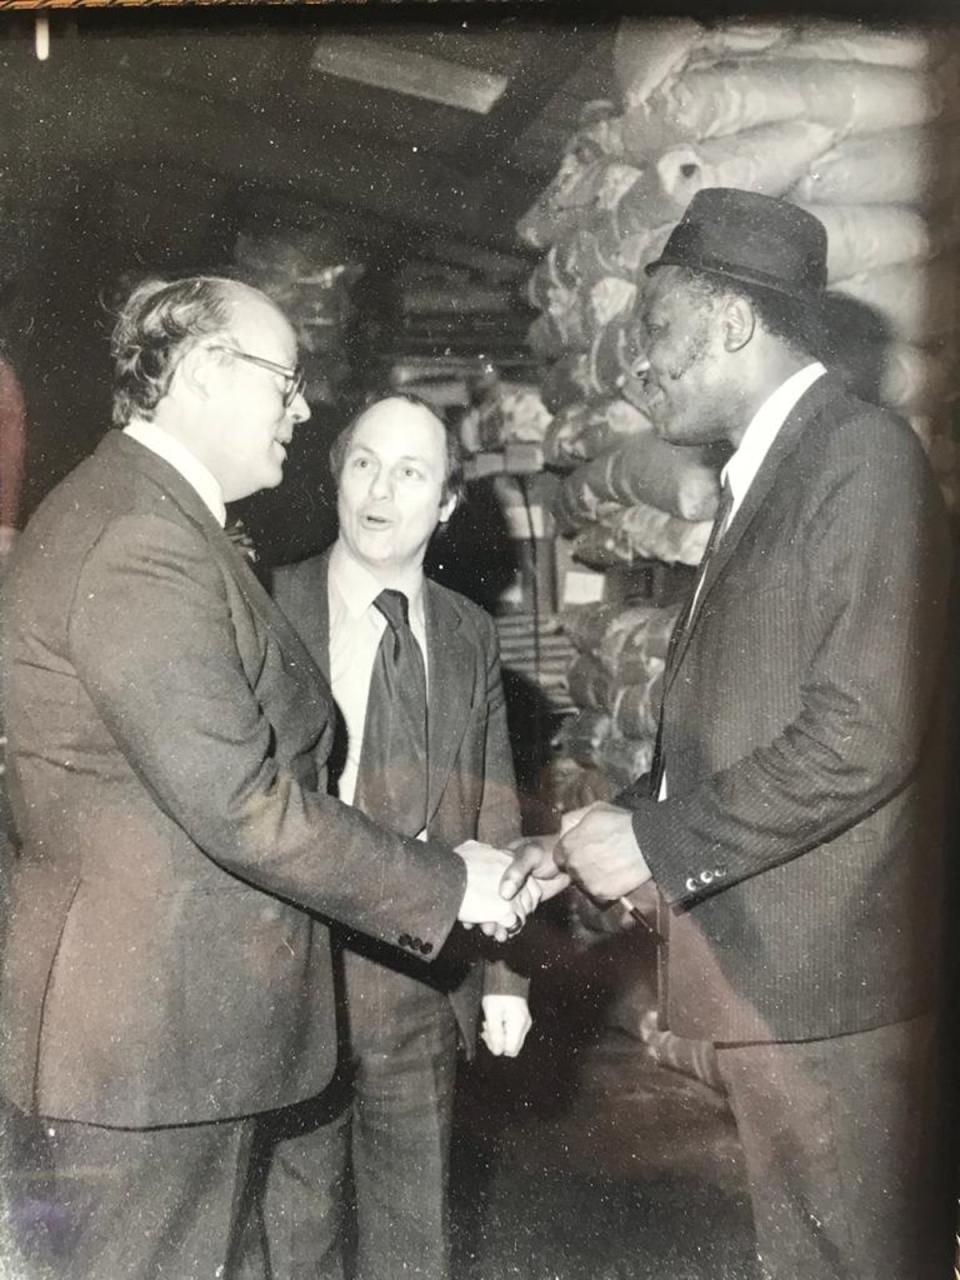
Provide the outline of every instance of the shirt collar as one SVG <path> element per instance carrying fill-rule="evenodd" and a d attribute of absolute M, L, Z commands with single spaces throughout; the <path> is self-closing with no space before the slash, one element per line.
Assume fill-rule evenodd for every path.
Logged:
<path fill-rule="evenodd" d="M 331 551 L 328 573 L 329 578 L 352 617 L 359 618 L 373 603 L 385 586 L 350 551 L 342 539 L 338 538 Z M 423 616 L 423 600 L 424 578 L 422 567 L 418 565 L 399 574 L 389 583 L 389 587 L 404 592 L 408 601 L 408 612 L 411 619 Z"/>
<path fill-rule="evenodd" d="M 124 427 L 123 432 L 160 457 L 175 469 L 197 493 L 222 528 L 226 523 L 226 510 L 220 484 L 206 466 L 197 459 L 186 446 L 154 423 L 141 419 L 134 419 Z"/>
<path fill-rule="evenodd" d="M 721 481 L 729 484 L 735 505 L 739 505 L 748 490 L 788 416 L 806 390 L 827 371 L 819 361 L 807 365 L 789 377 L 764 401 L 751 420 L 738 447 L 721 472 Z"/>

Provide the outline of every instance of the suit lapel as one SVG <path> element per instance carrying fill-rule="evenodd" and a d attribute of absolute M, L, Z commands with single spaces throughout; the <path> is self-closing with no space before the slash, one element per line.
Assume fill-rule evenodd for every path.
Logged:
<path fill-rule="evenodd" d="M 475 647 L 464 634 L 461 616 L 437 585 L 427 579 L 425 585 L 425 615 L 428 651 L 428 761 L 429 769 L 427 821 L 434 816 L 466 728 L 473 699 L 474 675 L 477 658 Z"/>
<path fill-rule="evenodd" d="M 672 649 L 668 661 L 664 684 L 664 696 L 675 679 L 706 601 L 717 583 L 721 579 L 743 536 L 767 498 L 782 465 L 796 447 L 808 425 L 821 411 L 825 403 L 837 394 L 841 384 L 835 375 L 826 374 L 822 376 L 805 392 L 784 422 L 732 521 L 708 563 L 694 611 Z"/>
<path fill-rule="evenodd" d="M 286 617 L 273 601 L 252 569 L 245 555 L 229 538 L 214 520 L 214 529 L 206 532 L 212 548 L 221 560 L 225 560 L 246 602 L 277 641 L 283 652 L 300 665 L 305 661 L 309 665 L 318 665 Z"/>
<path fill-rule="evenodd" d="M 239 548 L 232 542 L 194 488 L 172 465 L 137 441 L 116 430 L 105 437 L 98 449 L 108 456 L 116 456 L 151 479 L 180 512 L 205 535 L 212 552 L 227 568 L 250 607 L 277 641 L 281 648 L 297 665 L 309 670 L 310 658 L 303 644 L 283 615 L 270 598 Z"/>
<path fill-rule="evenodd" d="M 330 676 L 330 621 L 328 576 L 330 551 L 328 550 L 319 555 L 297 565 L 286 585 L 291 612 L 294 619 L 309 620 L 309 633 L 301 637 L 312 658 L 329 682 Z"/>

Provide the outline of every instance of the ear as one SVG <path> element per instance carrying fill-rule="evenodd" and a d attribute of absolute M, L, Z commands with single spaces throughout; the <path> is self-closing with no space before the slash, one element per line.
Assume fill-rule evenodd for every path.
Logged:
<path fill-rule="evenodd" d="M 178 363 L 174 375 L 190 393 L 202 399 L 209 399 L 212 393 L 211 382 L 215 372 L 215 362 L 218 358 L 217 354 L 202 346 L 193 346 Z"/>
<path fill-rule="evenodd" d="M 458 497 L 455 493 L 440 504 L 439 513 L 439 525 L 445 525 L 451 517 L 458 504 Z"/>
<path fill-rule="evenodd" d="M 739 351 L 749 343 L 753 336 L 756 326 L 756 319 L 752 306 L 745 298 L 733 296 L 725 303 L 723 319 L 724 347 L 729 352 Z"/>

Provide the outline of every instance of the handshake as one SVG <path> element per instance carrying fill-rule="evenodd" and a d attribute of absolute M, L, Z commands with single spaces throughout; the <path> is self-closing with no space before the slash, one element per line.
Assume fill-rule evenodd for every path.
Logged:
<path fill-rule="evenodd" d="M 599 803 L 564 814 L 560 834 L 530 837 L 517 842 L 509 853 L 470 839 L 455 850 L 467 865 L 467 885 L 458 918 L 466 927 L 478 926 L 485 934 L 501 942 L 518 932 L 532 910 L 576 881 L 594 900 L 611 902 L 639 888 L 652 877 L 637 843 L 630 813 L 613 805 Z"/>

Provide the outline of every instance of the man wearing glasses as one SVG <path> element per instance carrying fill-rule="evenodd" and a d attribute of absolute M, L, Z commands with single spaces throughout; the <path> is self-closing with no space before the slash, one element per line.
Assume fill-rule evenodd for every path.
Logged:
<path fill-rule="evenodd" d="M 245 1189 L 257 1115 L 318 1095 L 333 1073 L 337 1048 L 326 919 L 335 920 L 430 963 L 459 919 L 503 939 L 536 903 L 535 887 L 507 903 L 498 890 L 509 856 L 472 841 L 458 849 L 392 834 L 326 793 L 326 769 L 335 711 L 327 683 L 223 529 L 226 503 L 279 483 L 293 428 L 308 417 L 290 324 L 264 296 L 235 282 L 203 277 L 141 285 L 127 301 L 114 333 L 116 431 L 47 498 L 22 536 L 7 579 L 5 698 L 11 792 L 22 846 L 11 884 L 12 911 L 0 990 L 0 1090 L 42 1125 L 53 1170 L 50 1217 L 63 1227 L 52 1269 L 71 1280 L 262 1276 L 262 1242 L 246 1228 Z"/>

